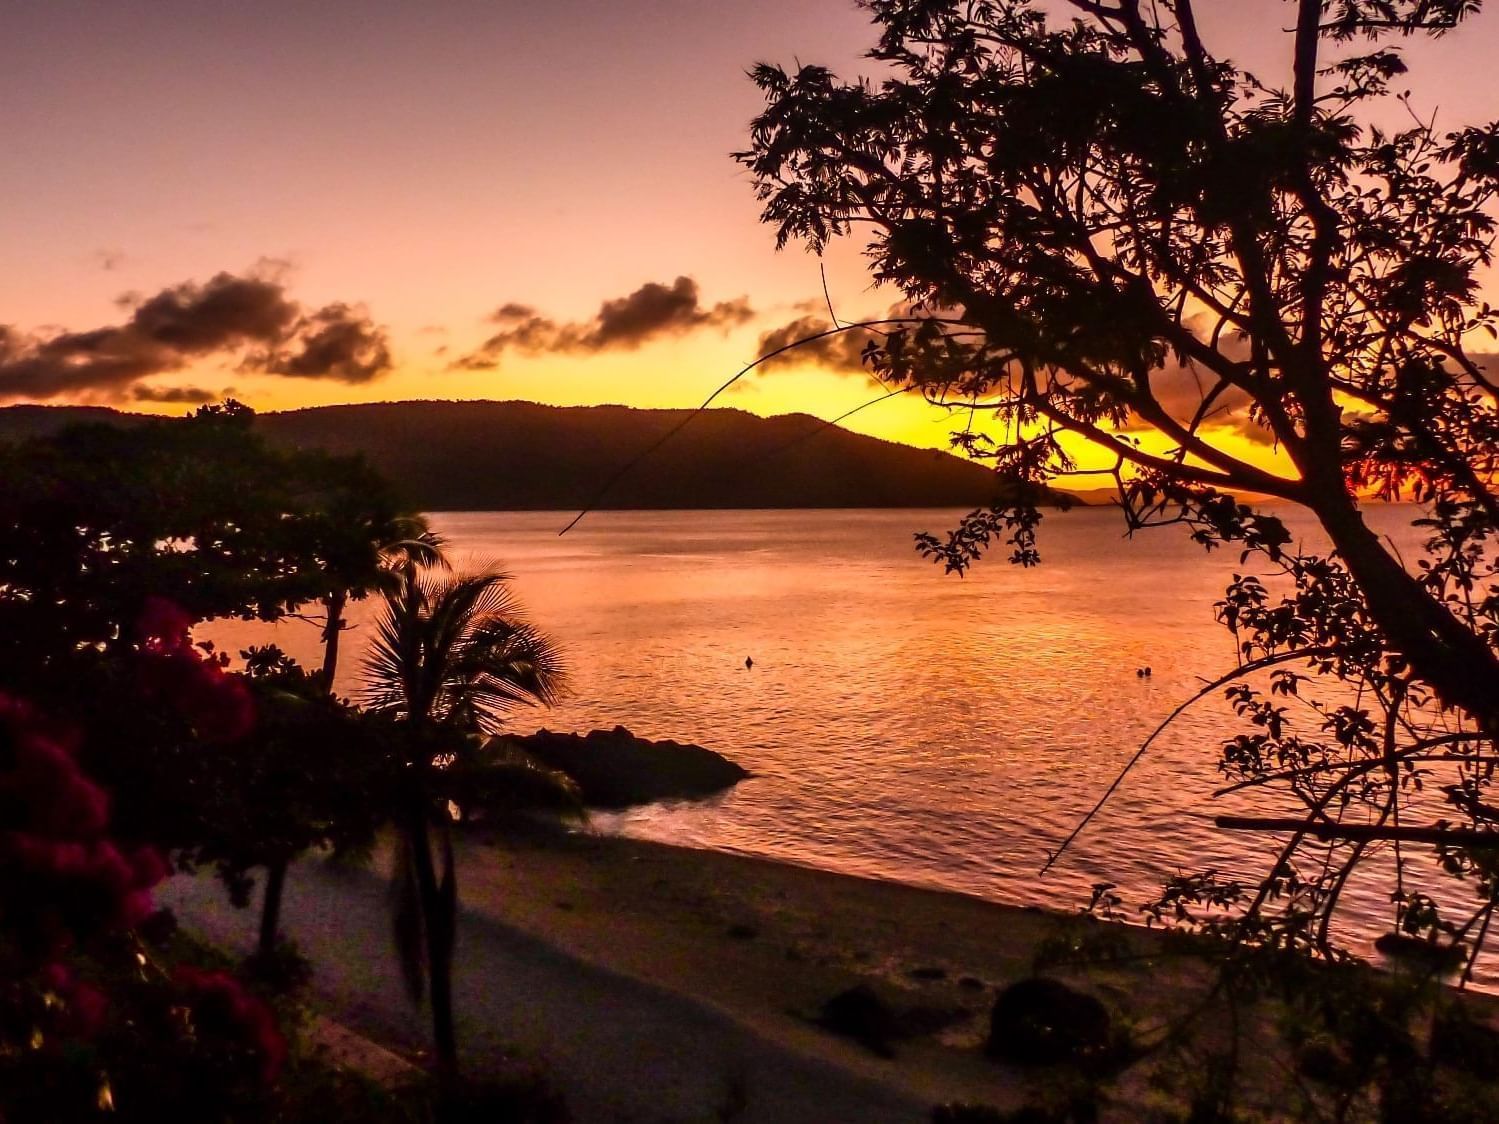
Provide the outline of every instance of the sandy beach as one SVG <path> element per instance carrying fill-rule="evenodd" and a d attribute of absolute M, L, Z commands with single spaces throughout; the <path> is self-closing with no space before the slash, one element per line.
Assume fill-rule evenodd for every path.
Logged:
<path fill-rule="evenodd" d="M 464 1054 L 476 1069 L 519 1058 L 546 1068 L 564 1089 L 578 1120 L 919 1121 L 937 1104 L 960 1100 L 1009 1107 L 1056 1098 L 1067 1077 L 997 1064 L 981 1052 L 996 987 L 1028 975 L 1036 947 L 1067 928 L 1061 915 L 749 858 L 604 836 L 548 833 L 465 840 L 460 853 L 461 922 L 455 986 Z M 401 991 L 390 946 L 386 885 L 378 855 L 374 869 L 349 869 L 315 859 L 298 865 L 288 885 L 287 930 L 316 965 L 316 1000 L 329 1014 L 416 1056 L 426 1040 L 426 1024 Z M 1138 1028 L 1189 1004 L 1202 978 L 1177 962 L 1143 958 L 1076 978 Z M 911 1033 L 892 1041 L 888 1058 L 817 1023 L 826 1000 L 856 984 L 868 985 L 899 1014 Z M 225 947 L 249 948 L 256 915 L 232 909 L 211 877 L 173 879 L 162 895 L 189 927 Z M 1120 1119 L 1137 1119 L 1155 1095 L 1132 1076 L 1112 1092 Z M 1147 934 L 1131 933 L 1141 950 L 1159 947 Z"/>

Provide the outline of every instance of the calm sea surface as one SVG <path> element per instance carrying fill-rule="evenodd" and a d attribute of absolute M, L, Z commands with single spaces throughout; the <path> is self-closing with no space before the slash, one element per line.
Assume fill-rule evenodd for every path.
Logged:
<path fill-rule="evenodd" d="M 1172 872 L 1211 869 L 1252 878 L 1263 872 L 1266 841 L 1214 829 L 1211 816 L 1230 810 L 1288 811 L 1283 805 L 1212 800 L 1217 744 L 1235 720 L 1216 693 L 1178 720 L 1056 867 L 1042 879 L 1038 868 L 1153 728 L 1178 704 L 1234 663 L 1232 639 L 1212 618 L 1212 606 L 1238 564 L 1237 552 L 1205 553 L 1172 527 L 1125 539 L 1117 512 L 1089 508 L 1045 517 L 1041 567 L 1010 566 L 999 551 L 964 578 L 946 575 L 913 552 L 912 532 L 949 529 L 958 513 L 931 511 L 614 512 L 594 514 L 561 538 L 569 513 L 467 513 L 436 516 L 461 569 L 498 561 L 509 573 L 533 620 L 562 644 L 571 671 L 570 695 L 553 711 L 515 714 L 513 729 L 585 730 L 622 724 L 641 735 L 701 743 L 734 758 L 756 775 L 720 799 L 596 816 L 595 828 L 684 845 L 729 850 L 1021 903 L 1071 908 L 1084 903 L 1093 882 L 1117 882 L 1131 905 L 1147 899 Z M 1372 879 L 1348 896 L 1363 938 L 1387 926 L 1390 905 Z M 316 629 L 304 623 L 271 629 L 278 644 L 311 663 L 317 659 Z M 355 693 L 367 608 L 357 606 L 339 687 Z M 1409 509 L 1384 508 L 1370 516 L 1414 558 Z M 267 629 L 219 625 L 209 633 L 230 646 L 266 637 Z M 1313 543 L 1320 539 L 1304 516 L 1286 514 L 1294 529 Z"/>

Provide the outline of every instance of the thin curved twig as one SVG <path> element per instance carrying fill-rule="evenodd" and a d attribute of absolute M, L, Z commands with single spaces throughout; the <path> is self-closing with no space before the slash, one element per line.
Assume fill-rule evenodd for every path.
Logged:
<path fill-rule="evenodd" d="M 939 318 L 929 317 L 893 317 L 845 324 L 792 341 L 761 356 L 743 367 L 711 393 L 699 406 L 612 474 L 598 490 L 579 513 L 558 533 L 560 537 L 566 534 L 591 512 L 604 497 L 621 479 L 678 433 L 703 412 L 720 396 L 749 372 L 784 353 L 842 332 L 862 328 L 877 328 L 884 325 L 927 322 Z"/>
<path fill-rule="evenodd" d="M 1103 807 L 1159 735 L 1188 708 L 1208 695 L 1239 678 L 1275 665 L 1329 653 L 1328 648 L 1299 650 L 1262 658 L 1243 665 L 1208 683 L 1192 696 L 1178 705 L 1149 735 L 1124 766 L 1093 807 L 1079 822 L 1054 852 L 1050 852 L 1037 876 L 1044 876 Z"/>

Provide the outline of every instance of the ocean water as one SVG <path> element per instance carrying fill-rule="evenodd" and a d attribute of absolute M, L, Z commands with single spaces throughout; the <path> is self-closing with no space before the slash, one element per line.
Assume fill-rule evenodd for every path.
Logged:
<path fill-rule="evenodd" d="M 1218 744 L 1239 727 L 1217 691 L 1174 722 L 1057 865 L 1042 878 L 1039 868 L 1154 728 L 1178 705 L 1234 664 L 1233 639 L 1213 618 L 1212 606 L 1240 564 L 1237 552 L 1205 552 L 1176 527 L 1125 537 L 1118 512 L 1096 508 L 1048 514 L 1041 529 L 1042 565 L 1017 568 L 998 550 L 964 577 L 948 576 L 913 550 L 913 531 L 949 529 L 960 513 L 937 511 L 604 512 L 559 537 L 571 513 L 448 513 L 434 518 L 461 569 L 501 565 L 534 622 L 562 645 L 570 671 L 569 695 L 556 709 L 515 713 L 510 725 L 517 732 L 627 727 L 639 735 L 695 742 L 729 755 L 755 775 L 718 799 L 594 816 L 594 829 L 1062 909 L 1083 905 L 1094 882 L 1113 881 L 1129 906 L 1150 899 L 1169 875 L 1206 869 L 1254 880 L 1265 869 L 1271 840 L 1215 829 L 1214 814 L 1292 812 L 1271 797 L 1214 799 Z M 1370 877 L 1348 891 L 1349 938 L 1362 943 L 1390 924 L 1386 883 Z M 316 629 L 296 622 L 274 628 L 219 624 L 209 633 L 230 647 L 271 635 L 294 655 L 316 660 Z M 370 604 L 354 607 L 339 688 L 354 694 Z M 1417 552 L 1410 509 L 1381 508 L 1370 515 L 1410 558 Z M 1286 521 L 1310 543 L 1321 539 L 1309 519 L 1287 510 Z"/>

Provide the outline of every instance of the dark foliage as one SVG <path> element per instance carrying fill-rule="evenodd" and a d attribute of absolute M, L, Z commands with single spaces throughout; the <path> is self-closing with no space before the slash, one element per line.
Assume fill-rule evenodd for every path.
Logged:
<path fill-rule="evenodd" d="M 1369 110 L 1403 68 L 1392 36 L 1443 32 L 1477 5 L 1299 3 L 1285 86 L 1242 72 L 1203 44 L 1190 2 L 1073 3 L 1075 21 L 1056 23 L 1022 0 L 869 0 L 884 79 L 846 83 L 820 67 L 754 69 L 767 101 L 743 160 L 782 243 L 798 238 L 819 251 L 832 237 L 867 230 L 875 277 L 900 289 L 911 311 L 867 351 L 866 364 L 880 379 L 993 419 L 959 443 L 1015 484 L 1037 486 L 1076 467 L 1085 444 L 1102 453 L 1130 529 L 1178 524 L 1207 548 L 1232 543 L 1270 575 L 1240 577 L 1217 608 L 1242 654 L 1228 694 L 1250 727 L 1224 745 L 1221 768 L 1232 785 L 1282 792 L 1302 814 L 1266 824 L 1291 833 L 1260 886 L 1222 885 L 1209 875 L 1176 880 L 1153 915 L 1194 925 L 1227 915 L 1238 938 L 1335 954 L 1333 919 L 1351 872 L 1369 856 L 1392 851 L 1396 926 L 1410 936 L 1472 949 L 1484 939 L 1497 900 L 1492 782 L 1499 711 L 1499 603 L 1494 538 L 1499 526 L 1499 391 L 1469 350 L 1496 323 L 1476 292 L 1495 229 L 1499 133 L 1492 125 L 1440 133 L 1416 114 L 1401 132 L 1369 123 Z M 975 512 L 949 537 L 921 536 L 924 552 L 960 572 L 1000 538 L 1022 565 L 1037 562 L 1038 510 L 1024 502 Z M 1428 550 L 1409 566 L 1366 525 L 1359 503 L 1371 495 L 1418 500 Z M 1230 493 L 1255 492 L 1305 505 L 1333 545 L 1328 555 L 1294 545 L 1280 521 Z M 1435 845 L 1435 862 L 1408 863 L 1413 848 Z M 1245 439 L 1276 451 L 1274 459 L 1248 457 Z"/>
<path fill-rule="evenodd" d="M 1280 832 L 1265 877 L 1245 884 L 1205 872 L 1174 877 L 1145 918 L 1224 938 L 1234 996 L 1277 994 L 1330 1034 L 1351 1084 L 1308 1110 L 1346 1114 L 1363 1088 L 1389 1119 L 1460 1115 L 1406 1031 L 1433 991 L 1339 988 L 1294 969 L 1305 956 L 1345 960 L 1337 917 L 1354 874 L 1377 870 L 1389 885 L 1395 945 L 1424 947 L 1417 982 L 1456 962 L 1468 979 L 1499 903 L 1499 808 L 1491 795 L 1499 752 L 1499 388 L 1478 352 L 1499 330 L 1478 284 L 1491 259 L 1499 194 L 1499 126 L 1439 129 L 1395 91 L 1401 37 L 1444 34 L 1479 7 L 1469 0 L 1297 0 L 1280 82 L 1244 72 L 1202 39 L 1193 0 L 1072 0 L 1065 20 L 1023 0 L 864 0 L 878 28 L 879 80 L 843 81 L 821 66 L 753 69 L 767 103 L 742 154 L 780 244 L 864 234 L 876 279 L 899 289 L 906 309 L 880 325 L 863 362 L 882 381 L 988 421 L 959 436 L 958 445 L 1021 488 L 1083 470 L 1112 480 L 1129 530 L 1175 524 L 1206 548 L 1235 547 L 1244 568 L 1215 609 L 1235 637 L 1240 664 L 1201 694 L 1225 690 L 1246 728 L 1223 742 L 1219 765 L 1230 792 L 1251 789 L 1289 805 L 1285 817 L 1219 817 L 1222 827 Z M 961 573 L 998 539 L 1021 565 L 1039 562 L 1037 507 L 1021 501 L 974 512 L 949 536 L 919 535 L 921 551 Z M 1363 518 L 1369 499 L 1414 500 L 1425 553 L 1404 559 Z M 1233 1093 L 1232 1058 L 1192 1066 L 1199 1119 L 1219 1119 Z M 1280 520 L 1242 495 L 1293 501 L 1314 514 L 1331 549 L 1295 543 Z"/>

